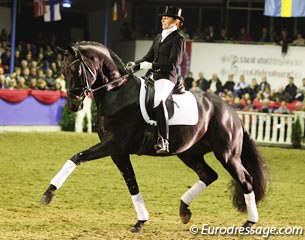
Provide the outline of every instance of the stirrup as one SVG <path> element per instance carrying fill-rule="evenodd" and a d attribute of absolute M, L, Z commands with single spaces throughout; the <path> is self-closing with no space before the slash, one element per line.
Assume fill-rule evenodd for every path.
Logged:
<path fill-rule="evenodd" d="M 163 138 L 164 137 L 159 137 L 157 143 L 154 147 L 156 151 L 157 154 L 162 154 L 169 153 L 169 144 L 168 140 Z"/>

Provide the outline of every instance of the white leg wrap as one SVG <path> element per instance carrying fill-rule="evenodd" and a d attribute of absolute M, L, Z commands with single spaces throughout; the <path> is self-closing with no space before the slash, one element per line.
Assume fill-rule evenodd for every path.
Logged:
<path fill-rule="evenodd" d="M 246 206 L 247 207 L 248 219 L 248 220 L 257 223 L 259 218 L 258 213 L 255 199 L 255 195 L 253 191 L 252 192 L 248 194 L 244 194 Z"/>
<path fill-rule="evenodd" d="M 181 198 L 181 199 L 185 204 L 190 205 L 190 204 L 195 197 L 204 190 L 207 186 L 203 181 L 200 180 L 194 184 L 187 192 L 185 192 Z"/>
<path fill-rule="evenodd" d="M 142 193 L 139 193 L 135 195 L 131 195 L 132 200 L 136 211 L 137 212 L 138 220 L 145 221 L 147 221 L 149 217 L 149 214 L 145 206 L 144 200 L 141 194 Z"/>
<path fill-rule="evenodd" d="M 73 161 L 69 160 L 67 160 L 67 161 L 61 169 L 51 181 L 50 184 L 54 185 L 58 190 L 61 186 L 76 167 L 76 165 Z"/>

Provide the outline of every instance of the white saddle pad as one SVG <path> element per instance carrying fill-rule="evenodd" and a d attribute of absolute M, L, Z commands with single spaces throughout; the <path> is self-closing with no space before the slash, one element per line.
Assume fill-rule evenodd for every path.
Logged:
<path fill-rule="evenodd" d="M 174 108 L 174 113 L 173 117 L 169 119 L 169 125 L 195 125 L 199 122 L 198 121 L 199 112 L 198 114 L 198 108 L 195 96 L 191 93 L 191 92 L 187 91 L 185 93 L 181 94 L 173 94 Z M 139 99 L 141 112 L 144 119 L 147 123 L 156 125 L 155 121 L 150 119 L 146 109 L 145 102 L 146 90 L 145 86 L 144 79 L 141 78 L 141 83 L 140 94 Z"/>

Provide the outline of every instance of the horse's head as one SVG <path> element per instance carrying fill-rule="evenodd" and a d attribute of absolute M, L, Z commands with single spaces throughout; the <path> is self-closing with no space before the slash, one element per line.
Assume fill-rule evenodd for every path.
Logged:
<path fill-rule="evenodd" d="M 103 88 L 110 90 L 115 87 L 121 85 L 125 78 L 121 76 L 122 70 L 120 66 L 122 64 L 116 59 L 116 55 L 101 44 L 90 42 L 83 42 L 75 44 L 74 46 L 68 46 L 66 50 L 64 50 L 64 56 L 62 70 L 66 80 L 68 97 L 68 109 L 74 112 L 82 109 L 82 102 L 87 95 Z M 112 59 L 114 55 L 115 59 Z"/>
<path fill-rule="evenodd" d="M 96 79 L 96 73 L 94 69 L 89 66 L 85 61 L 83 56 L 78 48 L 69 46 L 68 45 L 67 50 L 63 50 L 64 52 L 64 57 L 62 67 L 62 72 L 64 75 L 66 80 L 68 97 L 68 106 L 69 110 L 75 112 L 82 109 L 82 103 L 84 99 L 91 91 L 91 87 Z"/>

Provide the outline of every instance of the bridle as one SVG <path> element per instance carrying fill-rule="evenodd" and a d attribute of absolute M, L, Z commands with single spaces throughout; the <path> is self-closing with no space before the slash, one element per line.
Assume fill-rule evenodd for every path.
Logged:
<path fill-rule="evenodd" d="M 68 95 L 72 96 L 78 100 L 82 100 L 91 93 L 93 93 L 104 88 L 107 88 L 108 86 L 120 81 L 124 78 L 128 77 L 132 72 L 126 74 L 110 82 L 96 88 L 92 89 L 89 83 L 87 73 L 88 71 L 96 80 L 96 76 L 87 64 L 83 59 L 81 55 L 80 56 L 80 57 L 71 62 L 68 66 L 62 65 L 66 68 L 71 68 L 75 63 L 80 62 L 81 72 L 82 76 L 81 77 L 81 86 L 79 87 L 71 88 L 67 90 Z M 80 95 L 77 95 L 72 92 L 79 91 L 80 90 L 82 91 Z"/>

